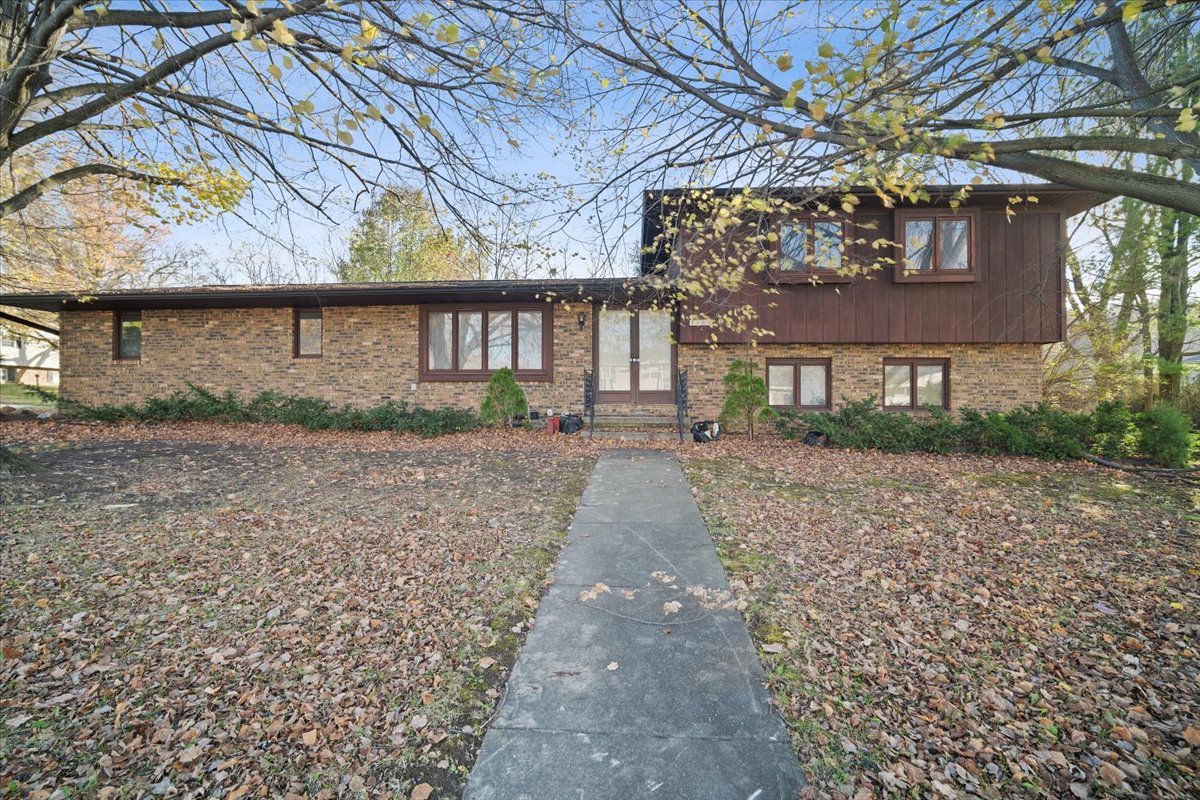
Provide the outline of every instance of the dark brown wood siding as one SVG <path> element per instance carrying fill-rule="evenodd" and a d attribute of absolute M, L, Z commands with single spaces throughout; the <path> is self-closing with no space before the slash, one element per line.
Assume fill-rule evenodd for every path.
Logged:
<path fill-rule="evenodd" d="M 980 216 L 978 281 L 958 283 L 895 283 L 890 268 L 878 269 L 849 283 L 821 285 L 774 285 L 766 275 L 752 274 L 738 293 L 721 301 L 721 306 L 753 305 L 758 315 L 755 325 L 765 333 L 733 332 L 693 322 L 714 311 L 703 303 L 684 308 L 680 341 L 688 343 L 720 342 L 758 341 L 785 343 L 1042 343 L 1061 341 L 1063 321 L 1064 261 L 1063 237 L 1065 212 L 1044 206 L 1007 217 L 1002 208 L 983 208 Z M 893 214 L 881 209 L 870 209 L 854 215 L 855 237 L 868 243 L 851 245 L 851 256 L 866 263 L 891 250 L 872 250 L 870 240 L 894 238 Z M 686 273 L 686 261 L 678 266 Z"/>

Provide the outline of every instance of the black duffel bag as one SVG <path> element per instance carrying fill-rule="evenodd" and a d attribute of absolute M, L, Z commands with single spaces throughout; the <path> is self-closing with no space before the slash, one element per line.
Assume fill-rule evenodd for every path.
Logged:
<path fill-rule="evenodd" d="M 559 418 L 559 432 L 566 434 L 573 434 L 581 432 L 584 425 L 582 417 L 576 414 L 562 414 Z"/>

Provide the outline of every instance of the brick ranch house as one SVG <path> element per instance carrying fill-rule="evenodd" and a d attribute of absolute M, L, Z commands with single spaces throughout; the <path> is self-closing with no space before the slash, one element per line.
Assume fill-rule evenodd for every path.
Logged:
<path fill-rule="evenodd" d="M 729 302 L 750 304 L 757 311 L 756 335 L 715 328 L 702 302 L 662 311 L 645 276 L 687 274 L 690 250 L 663 236 L 663 193 L 647 193 L 640 279 L 607 279 L 206 287 L 118 291 L 82 298 L 67 294 L 0 295 L 0 306 L 58 312 L 61 335 L 61 389 L 63 397 L 88 404 L 138 401 L 193 385 L 251 395 L 266 388 L 362 406 L 397 399 L 418 405 L 477 408 L 491 370 L 513 366 L 534 410 L 581 411 L 585 369 L 597 375 L 597 414 L 672 416 L 678 375 L 687 370 L 691 417 L 714 417 L 723 399 L 722 379 L 734 358 L 750 358 L 766 372 L 772 405 L 827 409 L 844 398 L 877 397 L 884 408 L 902 411 L 933 405 L 1003 410 L 1041 400 L 1041 347 L 1064 339 L 1065 222 L 1105 198 L 1055 185 L 976 186 L 966 206 L 950 208 L 951 188 L 931 189 L 931 202 L 889 209 L 865 191 L 854 214 L 837 219 L 791 214 L 785 219 L 765 220 L 780 234 L 772 268 L 751 275 Z M 894 266 L 849 279 L 835 272 L 845 259 L 877 260 L 879 253 L 867 243 L 881 238 L 897 242 Z M 1008 203 L 1014 194 L 1037 196 L 1037 203 Z"/>

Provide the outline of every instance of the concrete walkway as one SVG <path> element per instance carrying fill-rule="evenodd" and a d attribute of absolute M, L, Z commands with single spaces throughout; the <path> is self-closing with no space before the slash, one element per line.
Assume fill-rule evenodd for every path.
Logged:
<path fill-rule="evenodd" d="M 804 782 L 783 724 L 770 706 L 757 656 L 738 611 L 717 605 L 727 580 L 682 470 L 671 455 L 649 450 L 610 451 L 601 456 L 588 481 L 550 590 L 539 609 L 533 629 L 510 677 L 506 696 L 486 737 L 463 798 L 471 800 L 631 800 L 635 798 L 770 800 L 794 797 Z M 707 600 L 685 590 L 703 586 Z"/>

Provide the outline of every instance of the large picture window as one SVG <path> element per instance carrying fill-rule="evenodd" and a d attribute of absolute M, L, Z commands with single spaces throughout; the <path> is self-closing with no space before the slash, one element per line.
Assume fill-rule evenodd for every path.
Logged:
<path fill-rule="evenodd" d="M 522 380 L 549 380 L 551 376 L 551 341 L 552 309 L 545 307 L 497 306 L 488 305 L 477 307 L 429 306 L 422 308 L 420 319 L 420 380 L 485 380 L 498 369 L 509 367 Z"/>
<path fill-rule="evenodd" d="M 114 358 L 120 360 L 137 360 L 141 358 L 142 332 L 142 315 L 140 311 L 131 312 L 116 312 L 114 319 L 114 339 L 113 350 Z"/>
<path fill-rule="evenodd" d="M 825 410 L 830 408 L 831 380 L 831 359 L 767 359 L 768 403 L 774 408 L 797 408 L 809 410 Z"/>
<path fill-rule="evenodd" d="M 912 411 L 928 407 L 949 408 L 949 361 L 945 359 L 884 359 L 884 375 L 883 404 L 886 409 Z"/>
<path fill-rule="evenodd" d="M 900 282 L 959 282 L 976 280 L 978 269 L 978 238 L 979 216 L 977 209 L 961 209 L 956 212 L 948 209 L 932 209 L 924 210 L 904 209 L 896 213 L 896 232 L 898 247 L 895 277 Z"/>

